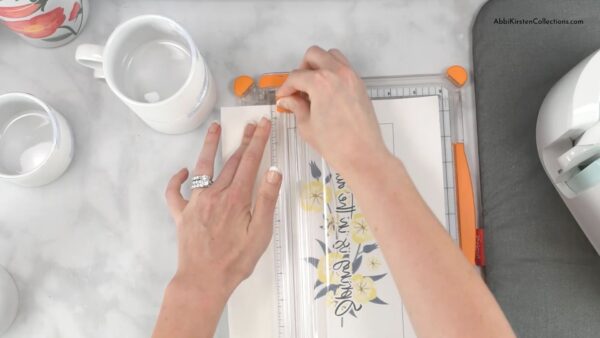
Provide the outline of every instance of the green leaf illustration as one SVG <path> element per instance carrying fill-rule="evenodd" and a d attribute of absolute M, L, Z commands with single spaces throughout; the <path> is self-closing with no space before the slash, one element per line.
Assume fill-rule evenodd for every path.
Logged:
<path fill-rule="evenodd" d="M 321 289 L 317 294 L 314 299 L 318 299 L 322 297 L 327 294 L 328 290 L 329 291 L 327 287 L 325 287 Z"/>
<path fill-rule="evenodd" d="M 39 2 L 41 11 L 45 11 L 45 7 L 48 0 L 39 0 L 41 1 L 37 1 Z"/>
<path fill-rule="evenodd" d="M 314 286 L 314 290 L 315 289 L 321 285 L 322 285 L 322 282 L 319 280 L 317 280 Z"/>
<path fill-rule="evenodd" d="M 54 42 L 64 40 L 72 35 L 74 35 L 70 32 L 61 35 L 49 38 L 41 39 L 48 42 Z"/>
<path fill-rule="evenodd" d="M 377 297 L 373 299 L 369 302 L 371 302 L 376 304 L 387 305 L 389 304 L 385 302 L 384 301 Z"/>
<path fill-rule="evenodd" d="M 330 182 L 332 177 L 332 174 L 330 173 L 326 176 L 325 181 L 326 184 Z"/>
<path fill-rule="evenodd" d="M 356 273 L 360 267 L 362 262 L 362 256 L 363 255 L 359 256 L 353 261 L 352 266 L 352 273 Z"/>
<path fill-rule="evenodd" d="M 377 249 L 378 247 L 379 246 L 375 243 L 376 244 L 372 244 L 366 245 L 364 246 L 363 251 L 365 253 L 369 253 Z"/>
<path fill-rule="evenodd" d="M 366 276 L 372 279 L 374 281 L 375 281 L 379 280 L 383 278 L 388 274 L 386 273 L 383 274 L 371 276 Z"/>
<path fill-rule="evenodd" d="M 315 240 L 319 243 L 319 244 L 324 254 L 325 253 L 327 252 L 325 243 L 324 243 L 318 239 Z"/>
<path fill-rule="evenodd" d="M 309 257 L 307 258 L 305 258 L 305 260 L 316 268 L 317 268 L 319 261 L 317 258 Z"/>
<path fill-rule="evenodd" d="M 316 179 L 320 179 L 321 175 L 321 171 L 317 165 L 314 161 L 311 161 L 309 164 L 311 172 L 311 176 Z"/>
<path fill-rule="evenodd" d="M 57 27 L 60 29 L 60 28 L 68 30 L 68 31 L 72 33 L 70 34 L 77 35 L 77 32 L 72 28 L 68 26 L 64 25 L 62 26 Z"/>

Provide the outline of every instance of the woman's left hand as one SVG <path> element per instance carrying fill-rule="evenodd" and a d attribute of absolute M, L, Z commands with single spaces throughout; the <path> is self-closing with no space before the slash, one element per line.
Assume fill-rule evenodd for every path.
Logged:
<path fill-rule="evenodd" d="M 182 183 L 188 179 L 188 171 L 183 169 L 173 176 L 166 191 L 166 197 L 170 212 L 177 226 L 178 248 L 178 269 L 167 290 L 154 336 L 186 336 L 189 332 L 203 333 L 211 337 L 225 302 L 238 284 L 250 275 L 259 259 L 266 249 L 272 237 L 273 216 L 282 177 L 277 168 L 272 168 L 265 174 L 257 191 L 255 205 L 252 210 L 252 196 L 259 167 L 270 134 L 271 122 L 264 118 L 257 125 L 251 124 L 246 126 L 242 143 L 239 148 L 226 163 L 220 175 L 210 187 L 194 189 L 188 202 L 180 193 Z M 219 124 L 213 123 L 210 127 L 195 169 L 195 175 L 207 175 L 212 177 L 221 130 Z"/>

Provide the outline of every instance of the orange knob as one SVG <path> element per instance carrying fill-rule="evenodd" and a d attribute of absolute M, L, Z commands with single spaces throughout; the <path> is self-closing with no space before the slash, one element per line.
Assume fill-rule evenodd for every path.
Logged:
<path fill-rule="evenodd" d="M 447 69 L 446 74 L 448 78 L 455 86 L 460 87 L 461 87 L 467 82 L 468 76 L 466 69 L 461 66 L 457 65 L 453 65 Z"/>
<path fill-rule="evenodd" d="M 254 83 L 254 81 L 252 77 L 246 75 L 242 75 L 234 79 L 233 86 L 233 90 L 234 94 L 238 97 L 242 97 L 247 94 L 247 93 Z"/>

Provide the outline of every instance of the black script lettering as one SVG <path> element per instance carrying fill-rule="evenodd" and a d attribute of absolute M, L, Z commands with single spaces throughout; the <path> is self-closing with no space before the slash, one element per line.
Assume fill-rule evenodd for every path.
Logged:
<path fill-rule="evenodd" d="M 347 239 L 342 239 L 344 240 L 338 240 L 333 244 L 333 248 L 339 252 L 342 253 L 349 253 L 350 249 L 349 248 L 350 244 Z"/>
<path fill-rule="evenodd" d="M 363 305 L 359 305 L 355 304 L 352 300 L 347 299 L 342 301 L 337 304 L 335 311 L 335 315 L 337 316 L 341 316 L 345 315 L 348 311 L 352 310 L 356 312 L 356 311 L 360 311 Z"/>
<path fill-rule="evenodd" d="M 344 189 L 346 185 L 346 183 L 344 179 L 338 174 L 336 172 L 336 178 L 337 188 L 340 189 Z"/>

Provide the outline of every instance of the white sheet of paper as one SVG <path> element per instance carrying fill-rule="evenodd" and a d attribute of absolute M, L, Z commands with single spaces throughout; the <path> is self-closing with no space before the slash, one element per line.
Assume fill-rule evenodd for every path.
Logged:
<path fill-rule="evenodd" d="M 445 214 L 442 145 L 440 126 L 439 101 L 437 96 L 373 101 L 376 113 L 386 145 L 398 158 L 402 159 L 407 170 L 421 195 L 444 226 Z M 228 303 L 230 338 L 277 337 L 274 261 L 273 250 L 271 245 L 260 260 L 252 275 L 237 288 Z M 337 321 L 328 324 L 327 330 L 332 337 L 342 336 L 350 338 L 357 337 L 415 337 L 414 332 L 391 276 L 377 282 L 377 294 L 389 304 L 365 307 L 356 320 L 345 320 L 342 328 Z M 240 143 L 245 125 L 251 121 L 257 121 L 263 116 L 269 116 L 271 106 L 245 106 L 243 107 L 225 107 L 221 109 L 222 139 L 222 155 L 225 160 L 236 150 Z M 266 155 L 258 177 L 267 169 Z M 389 272 L 384 260 L 381 270 Z"/>

